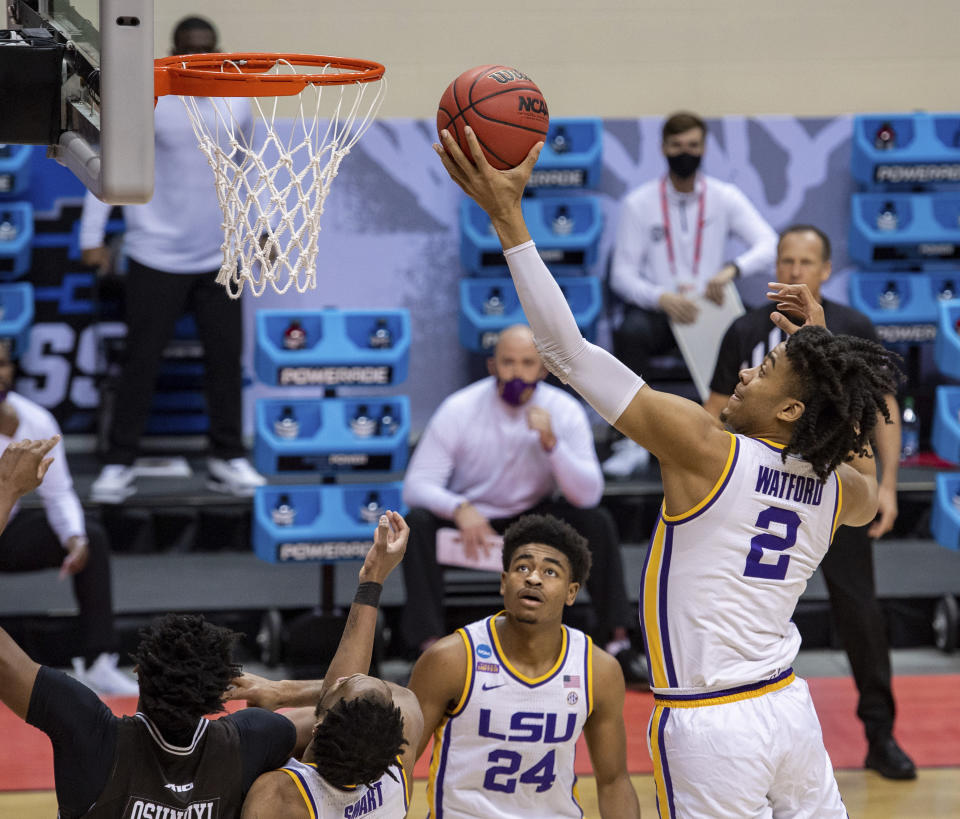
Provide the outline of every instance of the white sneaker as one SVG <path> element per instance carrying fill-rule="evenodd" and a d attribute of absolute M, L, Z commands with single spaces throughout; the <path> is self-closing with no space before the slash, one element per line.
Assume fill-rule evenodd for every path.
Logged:
<path fill-rule="evenodd" d="M 616 442 L 611 446 L 615 453 L 602 463 L 602 470 L 608 477 L 626 478 L 649 463 L 650 453 L 631 439 L 625 438 Z"/>
<path fill-rule="evenodd" d="M 92 485 L 90 495 L 92 500 L 99 502 L 116 504 L 121 502 L 136 492 L 134 484 L 135 474 L 133 467 L 117 464 L 108 464 L 103 467 L 99 475 Z"/>
<path fill-rule="evenodd" d="M 77 657 L 73 658 L 72 662 L 76 679 L 100 695 L 139 696 L 139 687 L 137 681 L 117 668 L 118 654 L 101 653 L 86 670 L 84 658 Z"/>
<path fill-rule="evenodd" d="M 213 458 L 208 458 L 207 465 L 210 478 L 207 485 L 210 489 L 243 497 L 252 496 L 256 488 L 266 484 L 266 479 L 256 471 L 246 458 L 235 458 L 228 460 Z"/>

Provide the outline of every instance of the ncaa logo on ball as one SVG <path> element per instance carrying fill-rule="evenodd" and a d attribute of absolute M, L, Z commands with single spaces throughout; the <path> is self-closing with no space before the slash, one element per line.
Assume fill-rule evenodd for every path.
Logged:
<path fill-rule="evenodd" d="M 479 644 L 476 649 L 477 656 L 484 659 L 488 658 L 492 656 L 492 651 L 489 645 L 485 644 Z"/>

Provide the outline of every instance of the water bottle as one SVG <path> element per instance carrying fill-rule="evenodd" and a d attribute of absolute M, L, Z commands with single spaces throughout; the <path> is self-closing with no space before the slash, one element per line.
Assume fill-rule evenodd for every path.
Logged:
<path fill-rule="evenodd" d="M 302 350 L 306 345 L 306 333 L 299 320 L 292 320 L 283 335 L 283 347 L 288 350 Z"/>
<path fill-rule="evenodd" d="M 901 299 L 896 282 L 892 280 L 887 282 L 884 289 L 878 297 L 878 306 L 884 310 L 895 310 L 899 308 Z"/>
<path fill-rule="evenodd" d="M 893 231 L 897 229 L 898 225 L 898 217 L 894 203 L 891 201 L 886 201 L 878 214 L 876 222 L 877 229 L 883 231 Z"/>
<path fill-rule="evenodd" d="M 296 419 L 292 407 L 284 406 L 279 419 L 275 421 L 274 426 L 275 433 L 278 437 L 286 439 L 294 439 L 298 437 L 299 431 L 299 423 Z"/>
<path fill-rule="evenodd" d="M 919 449 L 919 442 L 920 424 L 914 408 L 914 398 L 906 397 L 903 404 L 901 427 L 902 438 L 901 455 L 901 461 L 918 454 Z"/>
<path fill-rule="evenodd" d="M 551 224 L 552 230 L 555 235 L 565 236 L 571 234 L 574 228 L 574 221 L 570 215 L 567 207 L 562 205 L 557 208 L 557 210 Z"/>
<path fill-rule="evenodd" d="M 12 219 L 10 212 L 4 212 L 0 221 L 0 242 L 10 242 L 16 239 L 18 234 L 18 230 Z"/>
<path fill-rule="evenodd" d="M 272 511 L 272 519 L 274 523 L 279 526 L 288 526 L 293 524 L 296 515 L 296 511 L 287 494 L 281 494 L 275 507 Z"/>
<path fill-rule="evenodd" d="M 379 420 L 379 435 L 384 436 L 391 436 L 395 434 L 399 426 L 399 422 L 391 407 L 386 405 Z"/>
<path fill-rule="evenodd" d="M 483 305 L 483 311 L 485 315 L 502 315 L 504 312 L 504 304 L 502 296 L 502 290 L 498 287 L 492 287 Z"/>
<path fill-rule="evenodd" d="M 553 152 L 557 154 L 564 154 L 570 151 L 571 147 L 563 125 L 558 125 L 550 141 L 550 146 Z"/>
<path fill-rule="evenodd" d="M 890 150 L 896 147 L 896 134 L 890 122 L 883 122 L 875 134 L 874 145 L 877 150 Z"/>
<path fill-rule="evenodd" d="M 938 299 L 944 301 L 952 300 L 954 297 L 954 290 L 955 288 L 953 280 L 946 280 L 944 283 L 938 295 Z"/>
<path fill-rule="evenodd" d="M 377 423 L 368 413 L 368 409 L 367 405 L 358 405 L 357 414 L 350 421 L 350 426 L 354 434 L 358 437 L 366 438 L 372 436 L 376 430 Z"/>
<path fill-rule="evenodd" d="M 392 347 L 392 334 L 388 326 L 387 320 L 384 318 L 377 319 L 375 327 L 369 338 L 369 346 L 374 349 L 387 349 Z"/>
<path fill-rule="evenodd" d="M 380 504 L 379 495 L 375 492 L 370 492 L 364 504 L 360 507 L 359 514 L 361 520 L 367 523 L 377 523 L 385 510 Z"/>

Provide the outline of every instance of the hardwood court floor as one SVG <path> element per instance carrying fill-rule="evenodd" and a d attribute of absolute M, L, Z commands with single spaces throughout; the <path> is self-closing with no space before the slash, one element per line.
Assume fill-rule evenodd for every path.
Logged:
<path fill-rule="evenodd" d="M 960 816 L 960 769 L 956 768 L 921 769 L 917 780 L 909 782 L 892 782 L 865 771 L 846 770 L 837 772 L 837 778 L 850 816 L 856 819 L 942 819 Z M 0 819 L 52 819 L 56 814 L 56 801 L 52 791 L 36 792 L 10 792 L 0 794 Z M 639 796 L 643 816 L 649 819 L 657 817 L 652 776 L 635 774 L 631 779 Z M 584 804 L 586 819 L 599 819 L 594 778 L 586 776 L 580 778 L 580 791 Z M 414 808 L 410 815 L 412 819 L 426 814 L 426 782 L 418 779 L 414 786 Z"/>

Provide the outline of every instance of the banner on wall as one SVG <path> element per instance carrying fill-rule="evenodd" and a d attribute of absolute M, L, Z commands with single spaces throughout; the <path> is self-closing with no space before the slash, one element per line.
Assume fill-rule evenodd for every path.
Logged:
<path fill-rule="evenodd" d="M 387 119 L 375 123 L 344 162 L 328 200 L 319 241 L 318 288 L 313 293 L 245 297 L 245 370 L 251 380 L 245 395 L 245 430 L 251 434 L 253 398 L 283 395 L 282 389 L 253 381 L 252 317 L 256 309 L 409 308 L 414 322 L 408 381 L 393 391 L 411 395 L 411 429 L 421 430 L 440 401 L 471 378 L 470 356 L 457 342 L 458 284 L 460 277 L 458 207 L 462 194 L 447 177 L 431 147 L 436 137 L 432 120 Z M 103 370 L 102 341 L 125 333 L 121 315 L 105 315 L 94 272 L 81 266 L 76 232 L 83 192 L 80 182 L 36 148 L 29 196 L 36 217 L 31 280 L 36 288 L 36 318 L 29 349 L 22 359 L 18 389 L 52 411 L 67 434 L 96 432 L 100 377 Z M 834 243 L 834 277 L 824 290 L 830 298 L 846 302 L 843 271 L 848 265 L 846 242 L 849 223 L 851 118 L 847 117 L 812 119 L 774 116 L 710 120 L 704 172 L 737 185 L 777 230 L 796 222 L 811 222 L 826 229 Z M 604 121 L 603 170 L 598 192 L 607 218 L 595 275 L 604 272 L 617 221 L 617 204 L 630 189 L 665 172 L 660 149 L 660 118 Z M 740 290 L 748 305 L 762 302 L 767 276 L 757 276 Z"/>

